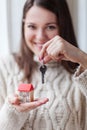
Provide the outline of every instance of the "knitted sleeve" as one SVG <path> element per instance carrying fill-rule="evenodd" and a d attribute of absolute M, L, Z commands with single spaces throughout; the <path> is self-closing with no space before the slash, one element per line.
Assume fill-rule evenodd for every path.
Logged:
<path fill-rule="evenodd" d="M 75 74 L 74 75 L 74 80 L 76 84 L 80 89 L 85 96 L 87 97 L 87 68 L 84 72 L 81 67 L 82 66 L 79 66 Z"/>
<path fill-rule="evenodd" d="M 7 99 L 7 95 L 6 80 L 7 75 L 6 70 L 6 66 L 4 62 L 0 60 L 0 130 L 20 130 L 24 124 L 26 119 L 27 119 L 28 113 L 29 112 L 24 113 L 26 112 L 21 113 L 23 112 L 18 112 L 13 105 L 10 104 Z"/>
<path fill-rule="evenodd" d="M 85 99 L 83 100 L 82 104 L 84 104 L 84 110 L 82 111 L 82 115 L 83 115 L 83 113 L 85 112 L 85 114 L 83 119 L 81 118 L 81 122 L 80 123 L 82 123 L 83 120 L 85 123 L 83 124 L 84 130 L 87 130 L 87 69 L 86 70 L 83 70 L 83 68 L 81 66 L 78 67 L 77 71 L 75 72 L 74 77 L 73 76 L 77 88 L 78 87 L 81 91 L 84 96 Z M 85 102 L 86 104 L 84 104 L 84 100 L 85 100 Z M 79 114 L 78 115 L 79 116 Z M 79 119 L 79 117 L 78 118 Z M 85 99 L 86 99 L 86 100 Z M 85 121 L 84 120 L 85 120 Z"/>

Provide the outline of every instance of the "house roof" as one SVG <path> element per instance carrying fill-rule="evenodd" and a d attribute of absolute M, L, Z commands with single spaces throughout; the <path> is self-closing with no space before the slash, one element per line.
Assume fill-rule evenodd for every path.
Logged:
<path fill-rule="evenodd" d="M 34 88 L 32 84 L 19 84 L 18 91 L 23 92 L 29 92 L 34 90 Z"/>

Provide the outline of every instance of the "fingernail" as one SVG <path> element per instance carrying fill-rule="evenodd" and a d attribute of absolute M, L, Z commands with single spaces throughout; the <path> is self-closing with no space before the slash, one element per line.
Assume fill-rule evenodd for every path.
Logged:
<path fill-rule="evenodd" d="M 43 58 L 41 57 L 39 57 L 40 62 Z"/>
<path fill-rule="evenodd" d="M 41 60 L 40 61 L 41 65 L 45 64 L 44 63 L 43 59 Z"/>
<path fill-rule="evenodd" d="M 43 60 L 43 64 L 46 64 L 46 62 L 44 58 Z"/>

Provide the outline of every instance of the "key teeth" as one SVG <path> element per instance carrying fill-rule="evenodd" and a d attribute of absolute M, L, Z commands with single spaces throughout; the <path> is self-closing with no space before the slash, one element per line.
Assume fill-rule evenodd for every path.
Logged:
<path fill-rule="evenodd" d="M 44 81 L 42 81 L 42 84 L 44 84 Z"/>

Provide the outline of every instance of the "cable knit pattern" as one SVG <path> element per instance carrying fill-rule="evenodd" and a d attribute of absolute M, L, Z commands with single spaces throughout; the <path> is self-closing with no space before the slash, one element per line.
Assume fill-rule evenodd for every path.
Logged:
<path fill-rule="evenodd" d="M 82 74 L 81 72 L 81 68 L 82 70 L 81 65 L 77 70 L 77 71 L 74 76 L 76 78 L 74 78 L 77 83 L 78 83 L 78 88 L 79 86 L 85 96 L 87 96 L 87 70 L 85 70 Z"/>
<path fill-rule="evenodd" d="M 87 130 L 87 111 L 86 98 L 85 98 L 87 94 L 87 70 L 80 74 L 78 74 L 78 69 L 73 79 L 73 76 L 68 73 L 61 65 L 61 63 L 56 63 L 52 62 L 47 65 L 47 70 L 45 76 L 45 84 L 42 85 L 41 80 L 41 74 L 39 70 L 39 64 L 38 66 L 34 72 L 32 76 L 32 83 L 35 87 L 35 98 L 40 98 L 47 97 L 49 98 L 49 102 L 41 106 L 36 109 L 29 112 L 18 112 L 14 107 L 14 106 L 8 103 L 7 96 L 11 94 L 14 94 L 18 87 L 19 83 L 27 82 L 28 81 L 23 81 L 24 75 L 23 71 L 20 70 L 13 57 L 11 55 L 9 58 L 3 59 L 0 62 L 0 130 Z"/>

